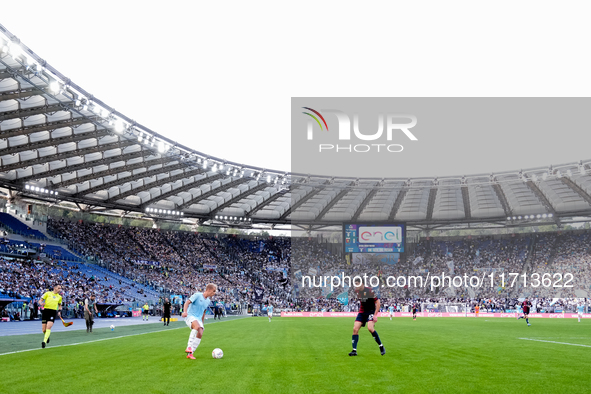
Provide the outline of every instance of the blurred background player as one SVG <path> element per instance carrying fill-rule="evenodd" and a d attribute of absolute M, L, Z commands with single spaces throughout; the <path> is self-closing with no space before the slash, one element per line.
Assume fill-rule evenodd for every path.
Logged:
<path fill-rule="evenodd" d="M 584 312 L 585 307 L 584 303 L 580 302 L 577 307 L 578 315 L 578 322 L 580 322 Z"/>
<path fill-rule="evenodd" d="M 221 320 L 222 314 L 221 305 L 220 307 L 220 302 L 215 302 L 214 311 L 214 320 L 215 320 L 217 316 L 218 320 Z"/>
<path fill-rule="evenodd" d="M 98 314 L 98 310 L 95 301 L 96 297 L 93 293 L 90 297 L 85 299 L 84 306 L 84 316 L 86 323 L 87 333 L 92 332 L 92 327 L 94 323 L 94 313 Z"/>
<path fill-rule="evenodd" d="M 203 320 L 205 316 L 205 311 L 211 304 L 211 297 L 216 294 L 217 289 L 217 285 L 211 283 L 206 286 L 205 292 L 201 293 L 198 292 L 194 294 L 185 302 L 182 315 L 185 319 L 186 324 L 191 328 L 191 331 L 186 351 L 188 359 L 195 359 L 193 353 L 200 344 L 204 328 Z"/>
<path fill-rule="evenodd" d="M 352 338 L 352 352 L 349 353 L 349 356 L 357 356 L 356 350 L 359 337 L 358 333 L 360 328 L 365 326 L 366 324 L 369 331 L 379 346 L 381 355 L 385 355 L 386 352 L 377 332 L 374 328 L 375 324 L 377 321 L 377 313 L 380 307 L 380 301 L 375 295 L 372 289 L 366 287 L 362 284 L 360 287 L 356 287 L 355 290 L 357 297 L 360 301 L 359 311 L 355 320 Z"/>
<path fill-rule="evenodd" d="M 165 301 L 163 305 L 163 318 L 164 326 L 168 326 L 170 322 L 171 312 L 171 303 L 168 298 L 165 298 Z"/>
<path fill-rule="evenodd" d="M 418 308 L 417 304 L 413 304 L 412 307 L 413 320 L 416 320 L 416 316 Z"/>
<path fill-rule="evenodd" d="M 142 320 L 148 321 L 149 313 L 149 306 L 147 302 L 147 300 L 142 308 Z"/>
<path fill-rule="evenodd" d="M 520 304 L 516 304 L 518 305 L 515 305 L 516 311 L 516 320 L 518 320 L 522 317 L 521 315 L 523 311 L 522 310 L 522 306 Z"/>
<path fill-rule="evenodd" d="M 269 320 L 270 323 L 272 318 L 274 308 L 273 308 L 272 304 L 269 304 L 267 308 L 267 312 Z"/>
<path fill-rule="evenodd" d="M 527 325 L 528 326 L 532 325 L 529 323 L 528 316 L 532 305 L 528 298 L 526 297 L 521 306 L 523 314 L 522 316 L 519 316 L 517 320 L 521 319 L 522 318 L 526 319 Z"/>
<path fill-rule="evenodd" d="M 394 309 L 393 305 L 390 305 L 388 308 L 389 315 L 391 322 L 392 320 L 393 315 L 394 317 Z"/>
<path fill-rule="evenodd" d="M 478 317 L 480 308 L 478 304 L 475 307 L 475 317 Z"/>
<path fill-rule="evenodd" d="M 62 301 L 62 296 L 60 295 L 61 289 L 61 285 L 57 284 L 53 288 L 53 292 L 48 291 L 44 293 L 39 303 L 43 309 L 42 314 L 42 330 L 44 334 L 44 338 L 42 344 L 42 348 L 45 348 L 47 343 L 49 343 L 50 339 L 51 329 L 54 323 L 57 314 L 61 319 Z"/>

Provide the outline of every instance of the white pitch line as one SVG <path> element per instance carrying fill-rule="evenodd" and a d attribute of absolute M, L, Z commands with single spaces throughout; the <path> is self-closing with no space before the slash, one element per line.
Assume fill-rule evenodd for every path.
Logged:
<path fill-rule="evenodd" d="M 184 328 L 186 327 L 179 327 L 177 328 L 167 329 L 149 332 L 134 334 L 127 335 L 109 338 L 105 338 L 96 340 L 77 343 L 59 345 L 55 346 L 51 346 L 50 349 L 53 348 L 72 346 L 91 343 L 108 340 L 118 339 L 128 337 L 142 335 L 174 330 Z M 38 350 L 45 350 L 42 348 L 35 348 L 33 349 L 28 349 L 11 352 L 4 353 L 0 353 L 0 356 L 6 355 L 26 352 Z M 224 320 L 224 322 L 227 322 L 236 320 L 240 320 L 242 318 L 236 318 L 229 320 Z M 207 322 L 208 325 L 216 322 Z M 222 321 L 219 321 L 216 323 L 220 323 Z"/>
<path fill-rule="evenodd" d="M 574 346 L 585 347 L 591 348 L 591 346 L 590 345 L 576 344 L 568 343 L 564 342 L 560 342 L 543 340 L 527 338 L 517 338 L 520 339 L 525 340 L 542 342 L 558 344 L 562 344 Z"/>

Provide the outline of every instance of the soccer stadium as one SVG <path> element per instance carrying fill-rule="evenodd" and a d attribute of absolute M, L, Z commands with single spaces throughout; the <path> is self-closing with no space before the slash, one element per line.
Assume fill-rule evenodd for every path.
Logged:
<path fill-rule="evenodd" d="M 450 176 L 419 176 L 338 176 L 321 166 L 317 173 L 298 171 L 297 159 L 291 171 L 271 169 L 202 152 L 126 115 L 84 89 L 84 82 L 71 80 L 0 24 L 0 352 L 2 393 L 32 393 L 50 391 L 77 393 L 250 392 L 340 393 L 367 390 L 379 392 L 426 392 L 589 393 L 591 384 L 587 369 L 591 363 L 591 158 L 563 163 L 548 161 L 544 165 L 480 173 Z M 338 127 L 329 110 L 304 107 L 295 99 L 291 115 L 309 135 Z M 400 127 L 409 138 L 413 126 Z M 361 153 L 362 144 L 349 149 Z"/>

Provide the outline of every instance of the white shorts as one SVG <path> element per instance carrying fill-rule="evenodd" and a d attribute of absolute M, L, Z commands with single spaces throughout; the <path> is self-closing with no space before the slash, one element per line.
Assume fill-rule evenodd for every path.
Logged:
<path fill-rule="evenodd" d="M 389 312 L 389 317 L 393 317 L 393 312 Z"/>
<path fill-rule="evenodd" d="M 583 316 L 583 312 L 578 312 L 578 316 L 581 317 Z"/>
<path fill-rule="evenodd" d="M 271 317 L 272 317 L 272 312 L 268 312 L 268 316 Z"/>
<path fill-rule="evenodd" d="M 191 328 L 192 328 L 192 323 L 193 321 L 197 321 L 199 326 L 204 329 L 204 325 L 201 319 L 191 316 L 187 316 L 185 319 L 185 321 L 188 327 Z"/>

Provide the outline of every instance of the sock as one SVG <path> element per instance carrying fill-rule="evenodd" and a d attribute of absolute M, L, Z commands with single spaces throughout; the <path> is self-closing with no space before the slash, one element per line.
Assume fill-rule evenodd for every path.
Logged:
<path fill-rule="evenodd" d="M 190 335 L 187 347 L 194 349 L 192 345 L 194 340 L 195 339 L 197 334 L 197 330 L 192 329 Z"/>
<path fill-rule="evenodd" d="M 352 346 L 353 350 L 356 350 L 357 345 L 359 337 L 359 335 L 353 335 L 352 338 Z"/>
<path fill-rule="evenodd" d="M 529 324 L 529 320 L 530 319 L 526 318 L 526 323 Z"/>
<path fill-rule="evenodd" d="M 201 341 L 201 338 L 194 338 L 192 344 L 192 350 L 195 351 L 199 345 Z"/>
<path fill-rule="evenodd" d="M 382 346 L 382 344 L 378 334 L 377 331 L 374 331 L 372 334 L 372 335 L 374 338 L 374 339 L 379 346 Z"/>
<path fill-rule="evenodd" d="M 48 342 L 47 341 L 50 335 L 51 331 L 50 329 L 46 329 L 46 331 L 44 337 L 44 342 Z"/>

